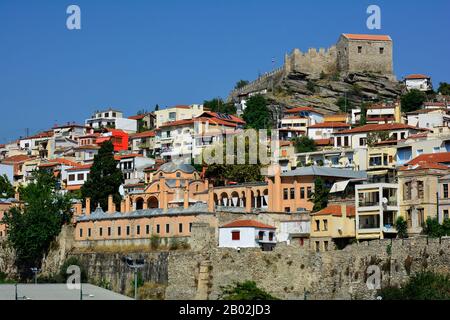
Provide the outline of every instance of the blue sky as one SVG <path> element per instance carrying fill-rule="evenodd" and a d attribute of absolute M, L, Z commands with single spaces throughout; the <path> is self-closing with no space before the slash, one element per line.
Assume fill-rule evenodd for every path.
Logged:
<path fill-rule="evenodd" d="M 161 106 L 196 103 L 218 96 L 225 97 L 238 79 L 254 79 L 257 75 L 271 69 L 273 56 L 277 66 L 281 65 L 284 53 L 298 47 L 303 50 L 313 47 L 328 47 L 335 43 L 340 33 L 377 33 L 390 34 L 394 41 L 394 68 L 398 79 L 409 73 L 425 73 L 432 76 L 435 86 L 441 81 L 450 82 L 450 35 L 450 0 L 412 1 L 371 1 L 349 0 L 344 1 L 260 0 L 75 0 L 71 2 L 58 0 L 0 0 L 0 144 L 26 134 L 26 127 L 32 133 L 69 121 L 81 123 L 96 110 L 112 106 L 130 115 L 143 108 L 151 110 L 157 103 Z M 66 27 L 66 8 L 71 4 L 80 5 L 82 15 L 82 31 L 69 31 Z M 366 8 L 371 4 L 380 5 L 382 12 L 382 29 L 375 32 L 366 28 Z"/>

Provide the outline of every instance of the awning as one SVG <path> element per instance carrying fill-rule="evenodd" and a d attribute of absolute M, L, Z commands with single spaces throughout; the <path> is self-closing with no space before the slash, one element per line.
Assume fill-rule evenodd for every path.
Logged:
<path fill-rule="evenodd" d="M 330 193 L 335 193 L 344 191 L 347 187 L 350 181 L 351 180 L 347 180 L 345 181 L 341 181 L 334 183 L 331 189 L 330 188 Z"/>

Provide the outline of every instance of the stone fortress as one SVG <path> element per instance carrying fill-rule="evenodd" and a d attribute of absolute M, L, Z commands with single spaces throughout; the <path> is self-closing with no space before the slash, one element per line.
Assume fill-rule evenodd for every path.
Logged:
<path fill-rule="evenodd" d="M 231 93 L 231 97 L 235 97 L 241 94 L 247 94 L 253 92 L 268 90 L 278 83 L 291 73 L 299 73 L 308 75 L 314 78 L 319 78 L 322 73 L 327 75 L 338 74 L 345 75 L 351 73 L 370 73 L 384 76 L 393 81 L 396 81 L 393 69 L 393 42 L 390 36 L 386 35 L 342 34 L 339 38 L 336 44 L 327 49 L 321 48 L 318 50 L 314 48 L 310 48 L 307 52 L 302 52 L 297 48 L 290 54 L 285 55 L 283 66 L 277 69 L 265 74 L 241 89 L 235 90 Z"/>

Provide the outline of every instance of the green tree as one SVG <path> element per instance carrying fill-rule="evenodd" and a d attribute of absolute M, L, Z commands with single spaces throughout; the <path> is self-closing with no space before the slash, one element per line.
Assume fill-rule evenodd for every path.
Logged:
<path fill-rule="evenodd" d="M 328 203 L 328 197 L 330 189 L 325 185 L 325 181 L 321 177 L 317 177 L 314 182 L 314 191 L 311 196 L 310 200 L 314 203 L 313 212 L 317 212 L 327 207 Z"/>
<path fill-rule="evenodd" d="M 339 97 L 336 103 L 336 104 L 339 108 L 341 112 L 348 113 L 349 111 L 349 110 L 353 109 L 353 106 L 349 100 L 345 97 Z"/>
<path fill-rule="evenodd" d="M 437 218 L 433 218 L 429 217 L 428 218 L 425 223 L 423 230 L 424 234 L 434 238 L 437 238 L 450 235 L 450 222 L 447 218 L 442 225 L 439 222 Z"/>
<path fill-rule="evenodd" d="M 359 125 L 361 125 L 362 126 L 367 124 L 367 107 L 366 103 L 362 103 L 361 107 L 361 111 Z"/>
<path fill-rule="evenodd" d="M 374 147 L 376 143 L 380 142 L 381 141 L 385 141 L 389 139 L 389 132 L 387 131 L 377 131 L 375 132 L 370 132 L 367 136 L 367 145 L 370 147 Z"/>
<path fill-rule="evenodd" d="M 422 107 L 423 103 L 427 100 L 427 97 L 425 93 L 415 89 L 413 89 L 401 97 L 401 106 L 402 112 L 410 112 L 418 110 Z"/>
<path fill-rule="evenodd" d="M 62 225 L 69 222 L 71 218 L 71 200 L 69 196 L 58 193 L 56 189 L 57 182 L 55 177 L 49 173 L 41 171 L 33 172 L 34 178 L 33 182 L 19 189 L 20 195 L 25 204 L 23 207 L 14 207 L 3 217 L 3 222 L 8 225 L 8 240 L 12 245 L 16 252 L 16 264 L 22 277 L 26 277 L 30 276 L 30 268 L 40 266 L 43 255 L 48 251 L 49 247 L 61 230 Z"/>
<path fill-rule="evenodd" d="M 298 153 L 312 152 L 316 151 L 317 147 L 316 149 L 315 141 L 306 136 L 301 136 L 294 139 L 294 143 L 295 151 Z"/>
<path fill-rule="evenodd" d="M 249 84 L 249 81 L 245 80 L 240 80 L 236 83 L 235 88 L 236 90 L 240 89 L 244 87 Z"/>
<path fill-rule="evenodd" d="M 265 301 L 272 300 L 280 300 L 263 290 L 257 287 L 256 283 L 252 281 L 246 281 L 241 283 L 237 283 L 221 288 L 222 292 L 219 298 L 221 300 L 242 300 L 246 301 L 265 300 Z"/>
<path fill-rule="evenodd" d="M 265 129 L 271 127 L 272 121 L 270 112 L 267 106 L 267 102 L 265 98 L 261 95 L 256 95 L 248 99 L 246 105 L 246 109 L 244 110 L 243 117 L 247 124 L 246 125 L 247 128 L 251 128 L 259 130 L 260 129 Z"/>
<path fill-rule="evenodd" d="M 449 96 L 450 94 L 450 84 L 445 82 L 441 82 L 438 89 L 438 92 L 442 94 L 442 95 L 446 95 Z"/>
<path fill-rule="evenodd" d="M 213 99 L 204 101 L 203 106 L 207 109 L 213 112 L 217 112 L 227 114 L 236 114 L 237 111 L 235 105 L 231 102 L 225 102 L 220 98 L 215 98 Z"/>
<path fill-rule="evenodd" d="M 114 151 L 112 142 L 108 141 L 103 143 L 98 153 L 94 158 L 93 164 L 91 168 L 89 178 L 81 188 L 81 192 L 84 199 L 90 196 L 91 200 L 91 210 L 95 210 L 98 203 L 106 212 L 108 203 L 108 196 L 113 194 L 113 198 L 116 205 L 119 205 L 121 201 L 121 197 L 119 193 L 119 188 L 123 181 L 123 176 L 121 171 L 117 166 L 117 162 L 114 158 Z"/>
<path fill-rule="evenodd" d="M 407 229 L 407 224 L 403 217 L 399 216 L 401 217 L 398 217 L 395 223 L 395 227 L 397 230 L 397 234 L 400 239 L 408 238 Z"/>
<path fill-rule="evenodd" d="M 316 91 L 316 85 L 313 81 L 309 80 L 308 81 L 306 87 L 308 91 L 312 92 L 310 93 L 315 93 Z"/>
<path fill-rule="evenodd" d="M 387 287 L 378 291 L 378 295 L 382 297 L 385 300 L 450 300 L 450 276 L 431 272 L 421 272 L 411 277 L 407 283 L 402 288 L 396 287 Z"/>
<path fill-rule="evenodd" d="M 14 188 L 10 182 L 6 175 L 2 175 L 4 176 L 0 176 L 0 198 L 12 198 L 15 196 L 15 192 Z"/>

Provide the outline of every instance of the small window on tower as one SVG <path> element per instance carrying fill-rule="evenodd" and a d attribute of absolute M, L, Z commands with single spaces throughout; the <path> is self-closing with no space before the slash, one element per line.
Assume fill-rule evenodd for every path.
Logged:
<path fill-rule="evenodd" d="M 379 50 L 380 54 L 384 54 L 384 49 L 382 46 Z"/>
<path fill-rule="evenodd" d="M 358 46 L 358 53 L 362 53 L 362 46 Z"/>

